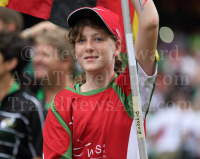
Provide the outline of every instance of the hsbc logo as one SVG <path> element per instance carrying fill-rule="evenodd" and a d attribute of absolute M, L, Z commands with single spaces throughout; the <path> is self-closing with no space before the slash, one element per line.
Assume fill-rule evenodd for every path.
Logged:
<path fill-rule="evenodd" d="M 92 155 L 97 154 L 95 156 L 99 155 L 100 154 L 104 154 L 102 156 L 104 157 L 97 157 L 100 158 L 106 158 L 106 150 L 105 149 L 106 145 L 104 144 L 105 145 L 100 146 L 102 145 L 96 145 L 95 149 L 87 149 L 87 152 L 88 158 L 93 159 L 89 157 L 94 156 Z"/>
<path fill-rule="evenodd" d="M 99 145 L 93 146 L 92 145 L 92 143 L 88 143 L 88 144 L 83 145 L 85 146 L 78 147 L 73 149 L 74 151 L 73 155 L 77 157 L 83 157 L 83 156 L 85 157 L 87 155 L 88 159 L 101 159 L 99 158 L 103 159 L 107 158 L 106 155 L 106 146 L 105 144 L 101 145 Z M 91 146 L 94 148 L 88 148 L 91 147 Z M 81 142 L 80 140 L 77 141 Z M 82 150 L 82 151 L 79 150 L 83 149 Z M 96 157 L 93 156 L 98 156 Z M 85 152 L 86 154 L 84 154 Z"/>

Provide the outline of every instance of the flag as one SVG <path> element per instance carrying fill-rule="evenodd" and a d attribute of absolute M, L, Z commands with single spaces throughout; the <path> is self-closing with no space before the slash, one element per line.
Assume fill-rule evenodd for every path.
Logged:
<path fill-rule="evenodd" d="M 48 19 L 52 4 L 53 0 L 21 0 L 0 0 L 3 3 L 0 3 L 0 6 L 6 7 L 17 11 L 31 15 L 40 18 L 48 20 L 46 19 Z"/>
<path fill-rule="evenodd" d="M 48 20 L 59 26 L 66 28 L 68 28 L 66 21 L 67 18 L 70 13 L 76 9 L 82 7 L 95 7 L 98 0 L 89 0 L 85 1 L 81 0 L 0 0 L 0 6 L 6 7 L 17 11 L 23 13 L 46 20 Z"/>

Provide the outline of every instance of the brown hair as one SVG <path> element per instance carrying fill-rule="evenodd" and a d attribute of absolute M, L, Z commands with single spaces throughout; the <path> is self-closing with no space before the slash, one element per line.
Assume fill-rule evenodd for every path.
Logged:
<path fill-rule="evenodd" d="M 68 35 L 68 39 L 69 43 L 73 45 L 74 48 L 75 46 L 76 40 L 80 38 L 81 33 L 84 27 L 89 26 L 95 29 L 103 29 L 110 35 L 111 39 L 112 39 L 116 42 L 118 40 L 119 40 L 116 35 L 112 34 L 107 28 L 103 22 L 98 18 L 92 15 L 85 15 L 83 19 L 82 19 L 76 23 L 74 27 L 70 28 L 69 34 Z M 117 75 L 122 74 L 124 70 L 122 67 L 122 60 L 120 56 L 121 55 L 119 55 L 115 57 L 115 63 L 114 70 Z M 75 84 L 80 83 L 85 83 L 86 81 L 86 75 L 84 71 L 83 73 L 75 78 Z"/>
<path fill-rule="evenodd" d="M 14 23 L 16 24 L 16 31 L 21 31 L 23 29 L 24 25 L 24 20 L 22 14 L 18 12 L 5 7 L 0 7 L 0 20 L 1 20 L 5 23 L 7 24 Z"/>

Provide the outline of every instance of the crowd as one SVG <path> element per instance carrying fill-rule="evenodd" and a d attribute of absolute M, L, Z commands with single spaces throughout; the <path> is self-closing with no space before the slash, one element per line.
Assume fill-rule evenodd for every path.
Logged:
<path fill-rule="evenodd" d="M 200 102 L 199 98 L 200 86 L 200 72 L 198 68 L 200 67 L 200 55 L 199 51 L 200 35 L 199 33 L 188 34 L 176 31 L 174 34 L 174 39 L 172 43 L 165 43 L 159 39 L 158 47 L 159 55 L 160 53 L 159 70 L 155 91 L 152 99 L 149 116 L 147 116 L 147 138 L 148 152 L 151 159 L 163 159 L 167 158 L 182 159 L 200 159 Z"/>

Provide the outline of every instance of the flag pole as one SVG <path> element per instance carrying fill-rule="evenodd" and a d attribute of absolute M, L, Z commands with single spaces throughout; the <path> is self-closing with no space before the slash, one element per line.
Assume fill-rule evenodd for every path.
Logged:
<path fill-rule="evenodd" d="M 130 77 L 132 93 L 132 101 L 134 113 L 134 120 L 136 128 L 136 131 L 138 143 L 140 158 L 141 159 L 148 159 L 147 154 L 146 147 L 146 143 L 145 139 L 143 122 L 141 106 L 140 105 L 140 96 L 139 92 L 138 79 L 135 54 L 134 51 L 134 46 L 131 24 L 130 19 L 130 15 L 129 4 L 128 0 L 121 0 L 123 17 L 124 23 L 124 27 L 126 39 L 126 45 L 128 57 L 129 67 Z"/>

